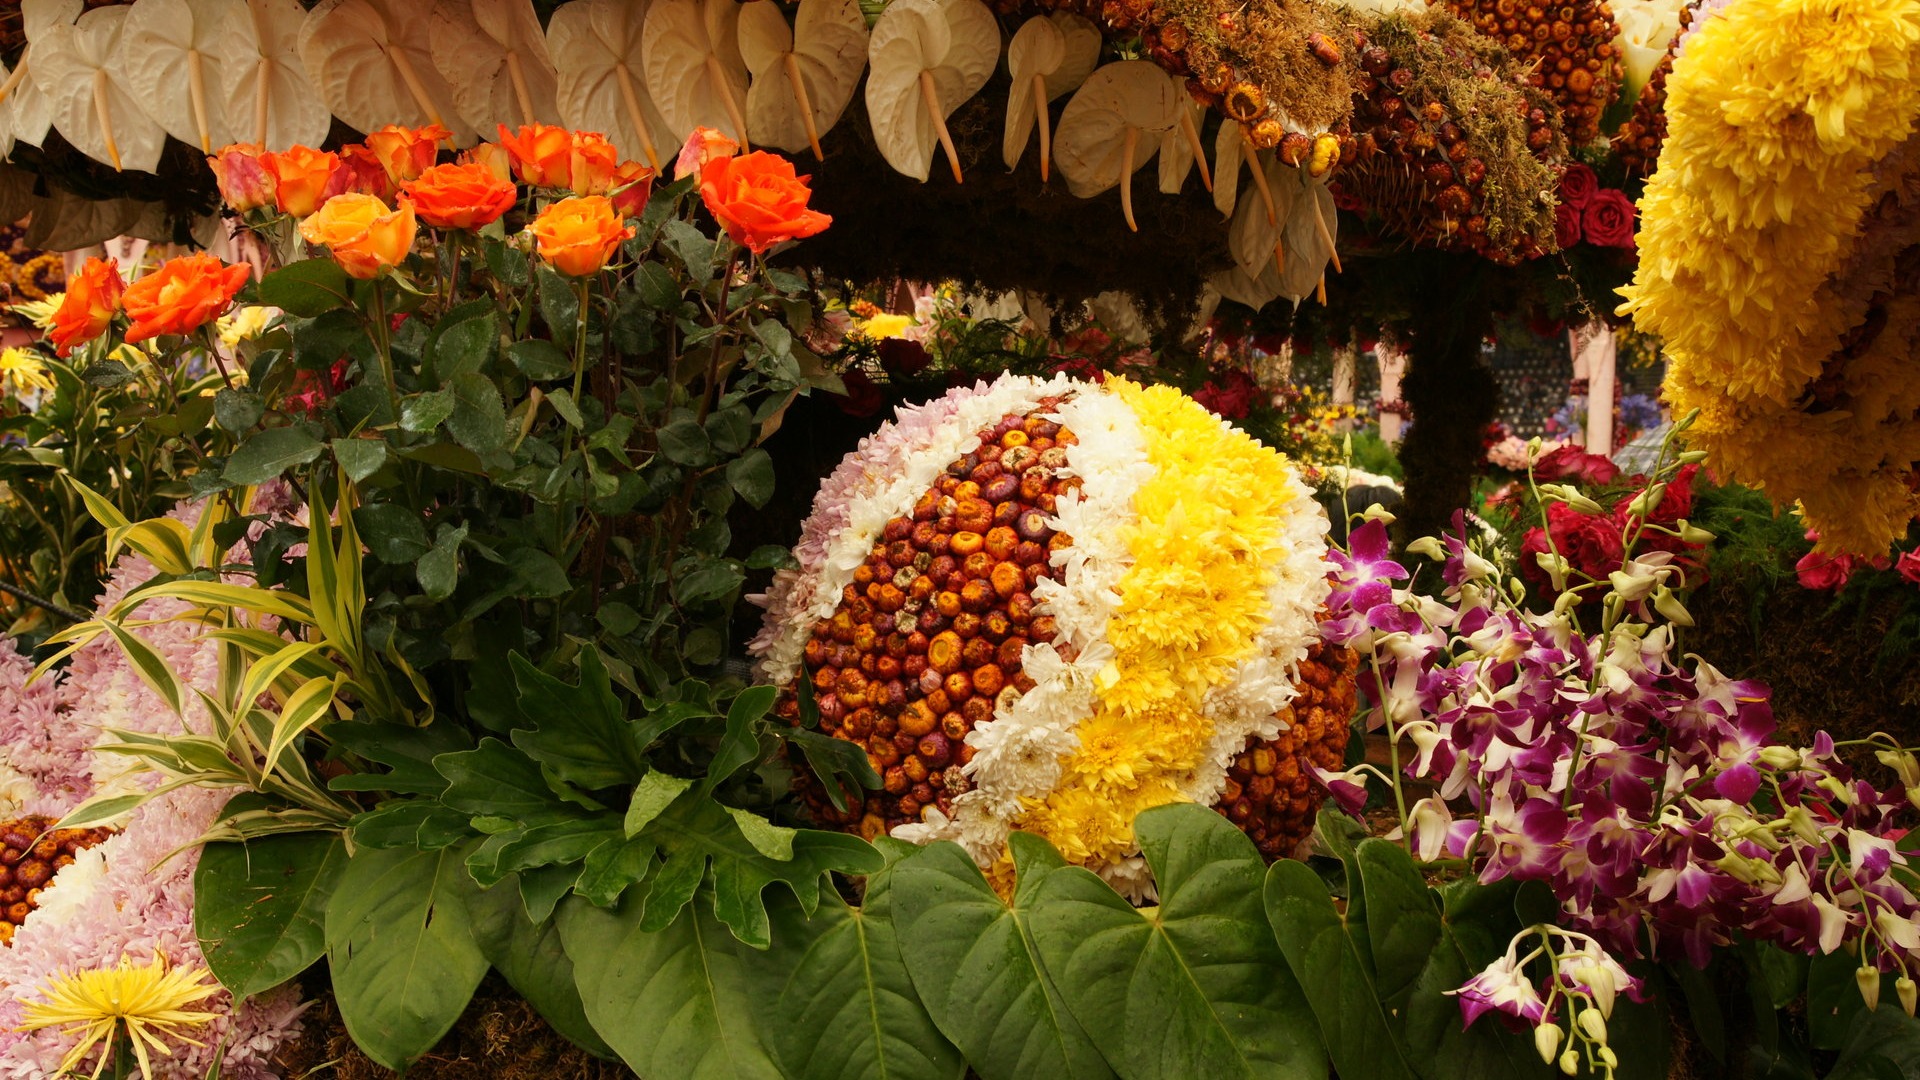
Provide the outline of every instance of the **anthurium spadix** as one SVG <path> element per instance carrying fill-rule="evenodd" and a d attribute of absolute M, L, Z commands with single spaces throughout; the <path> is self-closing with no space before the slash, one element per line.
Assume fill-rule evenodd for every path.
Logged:
<path fill-rule="evenodd" d="M 1037 126 L 1039 132 L 1040 174 L 1043 182 L 1049 179 L 1051 157 L 1050 102 L 1078 88 L 1096 68 L 1102 36 L 1091 21 L 1074 14 L 1057 12 L 1030 18 L 1014 35 L 1008 46 L 1007 59 L 1011 82 L 1003 142 L 1003 159 L 1010 170 L 1016 167 Z"/>
<path fill-rule="evenodd" d="M 1238 204 L 1240 174 L 1243 164 L 1248 166 L 1254 187 L 1260 197 L 1264 214 L 1269 224 L 1278 224 L 1279 215 L 1264 163 L 1268 155 L 1248 142 L 1241 124 L 1227 120 L 1221 124 L 1215 139 L 1214 178 L 1213 196 L 1216 207 L 1225 217 L 1232 217 Z"/>
<path fill-rule="evenodd" d="M 530 0 L 434 0 L 431 11 L 431 50 L 435 65 L 451 87 L 455 106 L 464 121 L 477 132 L 494 132 L 501 124 L 513 128 L 532 123 L 555 124 L 560 120 L 555 103 L 557 77 L 547 51 L 545 35 Z"/>
<path fill-rule="evenodd" d="M 57 18 L 39 25 L 39 39 L 34 41 L 29 73 L 51 105 L 53 125 L 77 150 L 118 170 L 128 168 L 151 172 L 157 165 L 167 133 L 143 108 L 120 62 L 121 37 L 130 8 L 122 6 L 86 11 L 73 24 Z"/>
<path fill-rule="evenodd" d="M 220 73 L 230 56 L 244 52 L 247 17 L 243 0 L 146 0 L 129 8 L 122 33 L 121 62 L 127 81 L 150 116 L 172 136 L 207 153 L 235 140 L 227 119 L 224 96 L 219 95 Z"/>
<path fill-rule="evenodd" d="M 604 132 L 625 159 L 644 161 L 658 171 L 674 152 L 673 133 L 651 97 L 642 60 L 642 35 L 651 0 L 574 0 L 554 10 L 547 27 L 548 54 L 557 74 L 557 105 L 564 124 L 572 129 Z"/>
<path fill-rule="evenodd" d="M 876 144 L 890 165 L 904 175 L 926 181 L 936 143 L 945 151 L 956 183 L 963 182 L 961 166 L 945 118 L 980 91 L 998 64 L 1000 45 L 999 27 L 990 9 L 977 0 L 894 0 L 883 12 L 871 35 L 866 102 Z"/>
<path fill-rule="evenodd" d="M 448 129 L 457 142 L 471 142 L 473 132 L 453 106 L 453 91 L 432 61 L 432 25 L 418 5 L 398 0 L 322 0 L 310 12 L 301 29 L 298 48 L 309 75 L 329 109 L 346 124 L 364 132 L 392 124 L 415 126 L 438 124 Z"/>
<path fill-rule="evenodd" d="M 853 96 L 866 62 L 868 39 L 866 21 L 857 0 L 801 0 L 791 28 L 774 0 L 751 0 L 740 7 L 738 34 L 740 52 L 752 78 L 747 94 L 747 123 L 753 142 L 795 152 L 810 147 L 817 160 L 823 156 L 819 138 L 837 123 Z"/>
<path fill-rule="evenodd" d="M 1073 194 L 1088 199 L 1118 185 L 1128 227 L 1137 231 L 1132 205 L 1131 178 L 1134 171 L 1155 157 L 1163 136 L 1177 128 L 1185 94 L 1151 61 L 1119 61 L 1096 70 L 1068 102 L 1054 142 L 1059 164 Z"/>
<path fill-rule="evenodd" d="M 1203 186 L 1211 192 L 1213 183 L 1204 148 L 1200 140 L 1199 126 L 1205 115 L 1205 106 L 1185 92 L 1184 79 L 1169 75 L 1180 103 L 1179 119 L 1175 127 L 1162 136 L 1159 154 L 1159 183 L 1161 192 L 1169 194 L 1177 194 L 1194 165 L 1198 164 Z"/>
<path fill-rule="evenodd" d="M 649 90 L 677 145 L 700 126 L 727 132 L 745 147 L 750 143 L 743 106 L 748 82 L 747 68 L 741 57 L 737 39 L 740 6 L 735 0 L 655 0 L 646 16 L 642 38 L 642 57 Z"/>
<path fill-rule="evenodd" d="M 221 80 L 220 92 L 233 138 L 273 151 L 284 151 L 296 145 L 320 146 L 328 134 L 332 118 L 329 108 L 310 80 L 297 48 L 307 12 L 298 0 L 244 0 L 230 45 L 233 50 L 220 66 Z"/>

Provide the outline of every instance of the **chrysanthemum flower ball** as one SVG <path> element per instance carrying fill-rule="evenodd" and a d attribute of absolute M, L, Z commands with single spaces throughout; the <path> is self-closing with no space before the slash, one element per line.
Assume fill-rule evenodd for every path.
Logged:
<path fill-rule="evenodd" d="M 825 480 L 796 550 L 798 569 L 781 572 L 766 597 L 767 623 L 752 645 L 764 678 L 788 688 L 779 709 L 797 722 L 804 679 L 825 733 L 862 746 L 885 785 L 877 792 L 844 791 L 844 812 L 809 777 L 801 790 L 819 819 L 866 834 L 961 842 L 983 867 L 1001 866 L 1009 831 L 1028 830 L 1137 895 L 1149 889 L 1131 826 L 1140 811 L 1175 801 L 1214 805 L 1243 827 L 1270 858 L 1288 854 L 1308 835 L 1320 798 L 1308 764 L 1338 768 L 1354 706 L 1352 657 L 1317 644 L 1316 616 L 1327 595 L 1326 517 L 1292 464 L 1170 387 L 1006 376 L 900 412 Z"/>

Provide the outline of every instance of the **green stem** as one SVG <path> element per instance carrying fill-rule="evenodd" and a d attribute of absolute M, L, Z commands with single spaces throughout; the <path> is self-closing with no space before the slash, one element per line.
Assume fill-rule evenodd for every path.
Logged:
<path fill-rule="evenodd" d="M 390 347 L 390 327 L 384 294 L 376 280 L 373 290 L 371 303 L 373 339 L 389 398 L 394 422 L 398 422 L 401 410 Z"/>

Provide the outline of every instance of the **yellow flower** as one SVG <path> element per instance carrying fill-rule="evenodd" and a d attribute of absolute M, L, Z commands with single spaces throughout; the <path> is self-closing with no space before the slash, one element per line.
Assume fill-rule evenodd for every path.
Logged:
<path fill-rule="evenodd" d="M 123 1030 L 136 1055 L 143 1079 L 152 1080 L 150 1049 L 171 1057 L 167 1037 L 201 1046 L 176 1030 L 214 1020 L 217 1014 L 189 1010 L 190 1006 L 221 991 L 219 985 L 207 983 L 205 969 L 171 968 L 157 950 L 152 963 L 136 967 L 124 955 L 117 967 L 58 974 L 49 981 L 42 1001 L 25 1003 L 24 1022 L 15 1030 L 27 1032 L 58 1026 L 64 1035 L 78 1035 L 78 1042 L 58 1067 L 61 1074 L 70 1071 L 97 1046 L 102 1050 L 92 1075 L 99 1078 L 110 1056 L 116 1036 Z"/>
<path fill-rule="evenodd" d="M 31 350 L 18 347 L 10 347 L 0 352 L 0 390 L 22 395 L 34 390 L 49 393 L 55 391 L 56 385 L 39 354 Z"/>
<path fill-rule="evenodd" d="M 65 299 L 65 291 L 48 295 L 43 299 L 27 302 L 22 302 L 11 305 L 11 309 L 25 318 L 38 329 L 45 331 L 51 328 L 53 315 Z"/>
<path fill-rule="evenodd" d="M 911 316 L 899 314 L 883 313 L 869 318 L 859 325 L 859 330 L 864 336 L 876 340 L 899 337 L 915 323 Z"/>
<path fill-rule="evenodd" d="M 216 322 L 216 328 L 221 345 L 228 349 L 236 348 L 240 342 L 258 337 L 267 329 L 273 314 L 273 310 L 256 304 L 236 309 Z"/>

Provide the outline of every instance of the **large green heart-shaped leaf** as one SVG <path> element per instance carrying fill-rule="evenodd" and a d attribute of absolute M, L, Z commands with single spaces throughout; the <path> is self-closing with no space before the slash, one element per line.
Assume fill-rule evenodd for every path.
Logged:
<path fill-rule="evenodd" d="M 1150 809 L 1136 820 L 1135 831 L 1163 901 L 1158 909 L 1138 911 L 1091 872 L 1070 866 L 1049 872 L 1037 889 L 1030 923 L 1045 966 L 1082 1028 L 1098 1033 L 1105 1056 L 1124 1080 L 1189 1080 L 1198 1076 L 1228 1080 L 1322 1080 L 1329 1074 L 1312 1013 L 1276 945 L 1261 901 L 1265 866 L 1249 839 L 1218 814 L 1193 804 Z"/>
<path fill-rule="evenodd" d="M 1411 1080 L 1413 1075 L 1384 1016 L 1373 980 L 1323 881 L 1306 864 L 1288 860 L 1277 863 L 1268 872 L 1265 893 L 1266 910 L 1275 936 L 1294 975 L 1307 992 L 1326 1047 L 1339 1074 L 1381 1080 Z"/>
<path fill-rule="evenodd" d="M 891 872 L 893 917 L 902 939 L 913 944 L 904 954 L 916 989 L 944 1035 L 958 1045 L 982 1080 L 1023 1080 L 1032 1076 L 1060 1080 L 1107 1080 L 1113 1072 L 1041 968 L 1030 923 L 1035 892 L 1048 872 L 1065 864 L 1051 847 L 1030 834 L 1016 833 L 1009 842 L 1018 872 L 1012 905 L 999 898 L 966 851 L 953 843 L 936 843 L 901 861 Z"/>
<path fill-rule="evenodd" d="M 711 915 L 708 903 L 689 904 L 664 930 L 642 930 L 640 905 L 629 903 L 610 913 L 571 896 L 561 906 L 556 917 L 589 1021 L 626 1064 L 648 1080 L 782 1080 L 782 1074 L 763 1038 L 761 1020 L 756 1014 L 745 947 Z"/>
<path fill-rule="evenodd" d="M 325 950 L 324 916 L 345 859 L 341 837 L 335 833 L 304 832 L 265 837 L 241 843 L 211 843 L 204 847 L 195 874 L 194 928 L 211 972 L 238 999 L 270 990 L 308 968 Z"/>
<path fill-rule="evenodd" d="M 1510 1033 L 1489 1019 L 1465 1029 L 1458 998 L 1450 994 L 1499 956 L 1520 926 L 1513 913 L 1511 881 L 1486 888 L 1468 880 L 1441 891 L 1444 902 L 1440 936 L 1406 997 L 1388 1001 L 1389 1008 L 1404 1016 L 1404 1042 L 1409 1060 L 1426 1080 L 1540 1080 L 1557 1074 L 1537 1056 L 1529 1033 Z"/>
<path fill-rule="evenodd" d="M 475 938 L 491 965 L 562 1035 L 598 1056 L 611 1057 L 614 1053 L 588 1022 L 575 980 L 573 963 L 563 948 L 557 925 L 550 918 L 537 925 L 528 918 L 521 890 L 509 882 L 468 896 L 468 907 L 474 923 Z"/>
<path fill-rule="evenodd" d="M 327 908 L 326 935 L 335 996 L 348 1033 L 370 1058 L 391 1069 L 402 1070 L 433 1047 L 459 1018 L 489 966 L 473 935 L 466 899 L 474 887 L 463 866 L 470 844 L 430 852 L 395 849 L 361 849 L 347 861 Z"/>
<path fill-rule="evenodd" d="M 753 955 L 770 1037 L 789 1076 L 798 1080 L 935 1080 L 962 1076 L 966 1067 L 957 1049 L 942 1036 L 917 994 L 904 962 L 893 916 L 893 861 L 916 849 L 899 841 L 883 840 L 879 845 L 890 866 L 868 877 L 863 905 L 855 909 L 829 889 L 811 919 L 791 898 L 769 906 L 773 919 L 773 948 Z"/>

